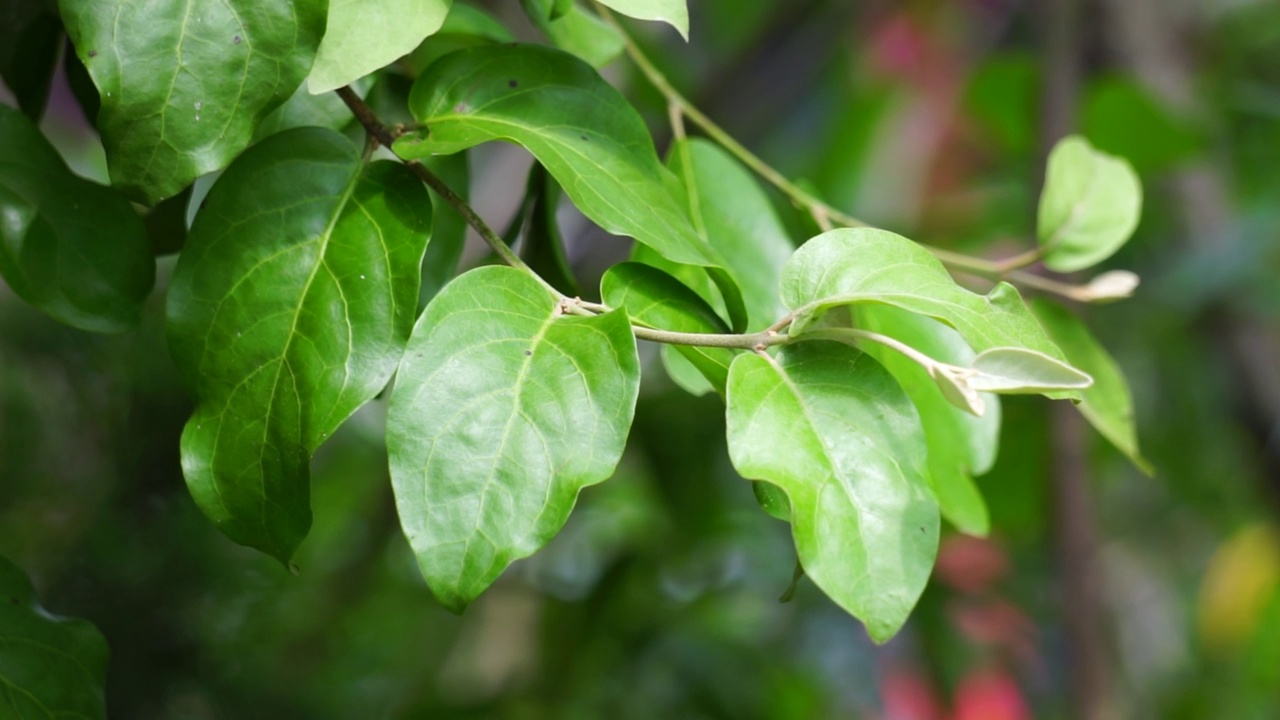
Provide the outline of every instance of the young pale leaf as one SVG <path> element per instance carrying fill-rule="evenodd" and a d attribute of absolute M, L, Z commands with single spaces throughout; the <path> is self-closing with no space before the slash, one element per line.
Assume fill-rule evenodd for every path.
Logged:
<path fill-rule="evenodd" d="M 728 333 L 728 328 L 711 307 L 695 293 L 670 275 L 657 268 L 635 262 L 616 265 L 606 272 L 601 282 L 601 295 L 605 303 L 616 308 L 624 308 L 634 321 L 655 329 L 688 333 Z M 688 346 L 667 346 L 687 360 L 711 385 L 717 393 L 724 395 L 729 369 L 735 353 L 731 349 Z"/>
<path fill-rule="evenodd" d="M 688 39 L 689 24 L 686 0 L 600 0 L 603 4 L 621 13 L 638 19 L 665 22 L 675 28 L 683 38 Z"/>
<path fill-rule="evenodd" d="M 780 487 L 788 497 L 796 546 L 803 569 L 828 596 L 865 623 L 870 636 L 879 643 L 888 640 L 901 627 L 924 588 L 936 556 L 939 528 L 938 507 L 929 488 L 925 440 L 916 411 L 893 377 L 871 357 L 848 345 L 813 340 L 785 348 L 777 360 L 754 353 L 742 354 L 733 362 L 728 383 L 727 415 L 729 451 L 735 467 L 745 478 L 770 482 Z"/>
<path fill-rule="evenodd" d="M 932 486 L 943 516 L 961 531 L 972 535 L 985 535 L 989 530 L 989 516 L 986 505 L 972 478 L 988 471 L 994 463 L 998 449 L 1001 409 L 999 397 L 991 394 L 980 394 L 985 410 L 979 417 L 952 405 L 940 394 L 926 371 L 915 361 L 884 345 L 867 342 L 862 347 L 888 369 L 911 399 L 920 416 L 926 437 Z M 888 305 L 866 304 L 858 308 L 855 320 L 858 327 L 889 336 L 939 361 L 962 367 L 969 365 L 975 355 L 958 333 L 938 321 Z"/>
<path fill-rule="evenodd" d="M 1047 356 L 1041 353 L 1020 348 L 999 347 L 988 349 L 978 354 L 973 360 L 971 366 L 978 373 L 969 380 L 969 384 L 979 391 L 1007 394 L 1035 394 L 1065 390 L 1087 389 L 1094 382 L 1089 375 L 1063 362 Z"/>
<path fill-rule="evenodd" d="M 1046 334 L 1012 286 L 1001 282 L 985 297 L 959 287 L 936 258 L 925 249 L 898 235 L 875 228 L 838 229 L 818 236 L 798 249 L 783 269 L 782 300 L 797 314 L 790 333 L 799 335 L 824 312 L 833 307 L 866 303 L 882 303 L 931 317 L 954 327 L 975 352 L 997 347 L 1014 347 L 1035 351 L 1057 360 L 1065 360 L 1061 351 Z M 1054 397 L 1078 397 L 1073 391 L 1055 393 Z"/>
<path fill-rule="evenodd" d="M 420 267 L 431 226 L 430 200 L 422 184 L 402 164 L 386 161 L 366 165 L 352 142 L 332 131 L 308 127 L 273 135 L 246 152 L 219 178 L 198 214 L 174 273 L 168 299 L 168 340 L 176 365 L 197 396 L 197 409 L 184 430 L 181 443 L 183 470 L 196 503 L 232 539 L 288 562 L 310 527 L 309 462 L 311 454 L 352 413 L 384 388 L 401 356 L 417 310 Z"/>
<path fill-rule="evenodd" d="M 0 78 L 12 93 L 22 111 L 31 119 L 38 121 L 44 111 L 58 57 L 62 31 L 56 9 L 50 0 L 0 0 Z"/>
<path fill-rule="evenodd" d="M 609 232 L 633 237 L 674 262 L 709 267 L 734 316 L 735 329 L 745 322 L 741 291 L 723 269 L 728 264 L 698 235 L 678 197 L 681 183 L 660 164 L 644 122 L 628 102 L 591 67 L 569 54 L 539 45 L 501 45 L 477 47 L 452 53 L 433 64 L 416 82 L 410 98 L 411 111 L 429 131 L 406 135 L 395 142 L 395 151 L 407 159 L 454 153 L 487 141 L 504 140 L 525 146 L 557 180 L 576 205 L 589 218 Z"/>
<path fill-rule="evenodd" d="M 0 556 L 0 716 L 11 718 L 61 718 L 106 719 L 104 686 L 109 654 L 107 643 L 99 631 L 87 621 L 60 617 L 50 614 L 38 605 L 33 587 L 23 571 Z"/>
<path fill-rule="evenodd" d="M 308 89 L 311 94 L 321 94 L 346 85 L 391 63 L 414 50 L 424 39 L 439 30 L 450 10 L 452 0 L 382 0 L 373 4 L 362 0 L 330 0 L 326 31 L 307 80 Z"/>
<path fill-rule="evenodd" d="M 1083 137 L 1071 136 L 1060 141 L 1050 155 L 1038 212 L 1038 235 L 1044 255 L 1045 266 L 1058 271 L 1068 272 L 1087 268 L 1111 256 L 1130 238 L 1139 221 L 1142 201 L 1141 185 L 1136 173 L 1126 160 L 1096 150 Z"/>
<path fill-rule="evenodd" d="M 124 332 L 139 323 L 143 303 L 153 287 L 155 267 L 144 225 L 130 203 L 115 191 L 74 175 L 33 123 L 19 111 L 0 104 L 0 274 L 17 295 L 61 322 L 86 330 L 101 332 Z"/>
<path fill-rule="evenodd" d="M 625 311 L 590 318 L 565 315 L 554 298 L 530 276 L 508 267 L 488 266 L 461 275 L 436 296 L 419 321 L 399 371 L 388 418 L 387 439 L 393 483 L 401 522 L 431 591 L 446 607 L 459 612 L 489 586 L 512 561 L 532 555 L 552 538 L 566 522 L 581 489 L 609 478 L 621 456 L 634 412 L 639 386 L 639 361 Z"/>
<path fill-rule="evenodd" d="M 1079 318 L 1059 305 L 1038 299 L 1030 305 L 1038 319 L 1063 350 L 1071 362 L 1090 373 L 1095 383 L 1083 392 L 1083 401 L 1078 407 L 1087 420 L 1109 441 L 1147 475 L 1153 474 L 1153 466 L 1141 455 L 1136 434 L 1133 403 L 1129 386 L 1120 367 Z"/>
<path fill-rule="evenodd" d="M 702 139 L 676 141 L 670 152 L 668 166 L 683 183 L 694 222 L 710 246 L 725 259 L 728 271 L 742 291 L 748 316 L 747 330 L 756 331 L 766 329 L 787 312 L 778 299 L 781 271 L 794 248 L 768 197 L 754 178 L 740 163 L 717 145 Z"/>
<path fill-rule="evenodd" d="M 70 38 L 101 95 L 101 110 L 97 121 L 104 140 L 112 182 L 139 201 L 151 205 L 182 190 L 197 177 L 222 168 L 250 143 L 256 125 L 275 107 L 286 101 L 307 75 L 324 30 L 327 0 L 294 0 L 288 3 L 265 3 L 252 0 L 194 3 L 189 0 L 155 0 L 144 3 L 128 0 L 59 0 L 58 4 Z"/>

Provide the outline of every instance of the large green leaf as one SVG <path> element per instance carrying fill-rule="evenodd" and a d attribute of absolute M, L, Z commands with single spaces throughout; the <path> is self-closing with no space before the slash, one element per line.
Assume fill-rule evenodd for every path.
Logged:
<path fill-rule="evenodd" d="M 1079 406 L 1080 411 L 1099 432 L 1145 473 L 1152 474 L 1153 468 L 1142 455 L 1138 445 L 1131 392 L 1121 368 L 1078 317 L 1058 304 L 1038 299 L 1032 302 L 1032 310 L 1045 328 L 1063 350 L 1070 362 L 1090 374 L 1094 379 L 1094 384 L 1082 392 L 1083 401 Z"/>
<path fill-rule="evenodd" d="M 30 120 L 12 108 L 0 106 L 0 273 L 17 295 L 60 321 L 83 329 L 104 332 L 121 332 L 138 324 L 143 304 L 153 286 L 155 269 L 143 223 L 129 202 L 117 192 L 74 175 Z"/>
<path fill-rule="evenodd" d="M 634 340 L 625 311 L 592 318 L 564 315 L 557 301 L 530 276 L 508 267 L 488 266 L 461 275 L 436 296 L 416 326 L 393 392 L 387 428 L 392 477 L 401 521 L 430 589 L 444 605 L 458 612 L 481 593 L 513 561 L 531 555 L 553 537 L 565 523 L 582 488 L 609 478 L 621 456 L 634 412 L 639 383 L 639 366 Z"/>
<path fill-rule="evenodd" d="M 312 452 L 355 410 L 383 389 L 400 359 L 417 310 L 420 266 L 431 225 L 430 201 L 423 186 L 402 164 L 384 161 L 366 165 L 353 143 L 330 130 L 294 129 L 267 138 L 240 157 L 219 179 L 196 218 L 174 274 L 168 301 L 168 334 L 175 363 L 196 394 L 199 403 L 182 436 L 182 463 L 188 484 L 200 508 L 231 538 L 288 562 L 310 526 L 309 461 Z"/>
<path fill-rule="evenodd" d="M 605 5 L 610 7 L 619 12 L 639 19 L 665 22 L 671 25 L 687 40 L 689 29 L 689 24 L 686 0 L 599 0 Z"/>
<path fill-rule="evenodd" d="M 1126 160 L 1096 150 L 1083 137 L 1071 136 L 1059 142 L 1050 155 L 1038 213 L 1038 234 L 1047 267 L 1064 272 L 1087 268 L 1109 257 L 1130 238 L 1139 221 L 1142 201 L 1141 185 L 1136 173 Z"/>
<path fill-rule="evenodd" d="M 372 3 L 365 0 L 330 0 L 326 32 L 321 43 L 308 79 L 308 89 L 313 94 L 320 94 L 344 86 L 409 54 L 427 37 L 440 29 L 451 8 L 452 0 L 382 0 Z"/>
<path fill-rule="evenodd" d="M 892 376 L 871 357 L 850 346 L 813 340 L 785 348 L 777 360 L 755 353 L 742 354 L 733 362 L 728 383 L 728 443 L 733 464 L 744 477 L 776 484 L 788 495 L 794 536 L 801 565 L 817 585 L 839 605 L 864 622 L 872 639 L 883 643 L 901 627 L 924 588 L 936 556 L 939 528 L 938 507 L 929 488 L 926 442 L 915 408 Z"/>
<path fill-rule="evenodd" d="M 42 114 L 49 94 L 52 77 L 57 63 L 62 32 L 62 27 L 52 0 L 0 0 L 0 77 L 12 93 L 19 106 L 28 117 L 38 120 Z"/>
<path fill-rule="evenodd" d="M 799 335 L 824 312 L 832 307 L 865 303 L 887 304 L 934 318 L 953 327 L 977 353 L 995 347 L 1025 348 L 1063 361 L 1062 352 L 1045 333 L 1014 287 L 1002 282 L 984 297 L 959 287 L 936 258 L 926 250 L 895 233 L 869 228 L 837 229 L 819 236 L 799 248 L 783 269 L 782 300 L 797 314 L 790 333 Z"/>
<path fill-rule="evenodd" d="M 746 168 L 720 147 L 706 140 L 693 139 L 675 142 L 669 155 L 668 166 L 682 180 L 695 225 L 709 243 L 726 261 L 726 267 L 742 292 L 748 316 L 747 330 L 764 330 L 787 312 L 779 301 L 779 286 L 782 269 L 794 248 L 767 195 Z"/>
<path fill-rule="evenodd" d="M 79 56 L 98 88 L 102 102 L 97 122 L 104 139 L 112 182 L 138 200 L 151 205 L 182 190 L 197 177 L 224 167 L 251 142 L 256 125 L 275 107 L 286 101 L 307 75 L 324 29 L 327 0 L 294 0 L 288 3 L 233 0 L 215 3 L 186 0 L 154 0 L 146 3 L 127 0 L 58 0 L 62 16 Z"/>
<path fill-rule="evenodd" d="M 601 280 L 601 295 L 605 303 L 616 308 L 624 308 L 633 321 L 651 328 L 684 333 L 728 333 L 728 328 L 712 308 L 695 293 L 670 275 L 659 269 L 639 263 L 621 263 L 609 269 Z M 719 394 L 724 395 L 730 365 L 735 351 L 725 348 L 664 345 L 688 360 Z"/>
<path fill-rule="evenodd" d="M 868 342 L 862 347 L 889 370 L 911 399 L 919 413 L 926 437 L 932 486 L 944 517 L 963 532 L 983 536 L 989 531 L 989 515 L 984 501 L 973 481 L 973 476 L 984 474 L 994 463 L 998 448 L 1001 412 L 999 397 L 993 394 L 982 394 L 985 413 L 977 416 L 957 408 L 942 395 L 934 381 L 919 363 L 884 345 Z M 888 305 L 864 304 L 857 309 L 856 323 L 858 327 L 892 337 L 936 360 L 963 367 L 969 365 L 975 354 L 954 330 L 932 319 Z"/>
<path fill-rule="evenodd" d="M 109 654 L 108 646 L 99 631 L 87 621 L 53 616 L 39 606 L 32 586 L 23 571 L 0 556 L 0 716 L 17 719 L 107 718 L 103 689 Z"/>
<path fill-rule="evenodd" d="M 633 237 L 674 262 L 710 267 L 737 325 L 745 321 L 741 291 L 722 269 L 727 263 L 699 236 L 678 197 L 681 191 L 679 179 L 660 165 L 645 124 L 630 104 L 589 65 L 566 53 L 542 46 L 505 44 L 478 47 L 455 52 L 434 63 L 416 82 L 409 101 L 414 115 L 428 130 L 403 136 L 395 143 L 395 151 L 407 159 L 454 153 L 487 141 L 502 140 L 523 145 L 543 164 L 585 215 L 609 232 Z"/>

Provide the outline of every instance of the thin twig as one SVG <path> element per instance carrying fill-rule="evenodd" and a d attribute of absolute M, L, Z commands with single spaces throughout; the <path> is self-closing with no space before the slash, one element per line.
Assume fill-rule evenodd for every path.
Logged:
<path fill-rule="evenodd" d="M 475 229 L 482 239 L 506 264 L 531 274 L 549 288 L 551 287 L 531 270 L 487 224 L 464 199 L 455 192 L 440 178 L 419 161 L 400 158 L 402 162 L 421 180 L 462 216 L 471 227 Z M 396 138 L 365 102 L 349 87 L 337 88 L 337 93 L 370 136 L 390 150 Z"/>

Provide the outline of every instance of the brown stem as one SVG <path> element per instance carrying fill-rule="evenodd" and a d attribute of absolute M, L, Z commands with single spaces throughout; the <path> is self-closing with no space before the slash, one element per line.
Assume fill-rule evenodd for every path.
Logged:
<path fill-rule="evenodd" d="M 1091 495 L 1086 428 L 1077 410 L 1069 403 L 1055 403 L 1051 415 L 1055 547 L 1059 574 L 1061 610 L 1068 638 L 1070 695 L 1075 705 L 1074 716 L 1086 720 L 1105 720 L 1115 717 L 1110 688 L 1111 659 L 1106 642 L 1095 511 Z M 1073 130 L 1080 84 L 1080 0 L 1045 0 L 1042 17 L 1043 56 L 1045 84 L 1042 102 L 1041 156 L 1043 169 L 1053 144 Z"/>

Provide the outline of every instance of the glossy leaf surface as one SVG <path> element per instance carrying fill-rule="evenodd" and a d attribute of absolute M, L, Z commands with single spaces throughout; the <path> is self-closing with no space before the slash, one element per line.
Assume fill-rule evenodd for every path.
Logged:
<path fill-rule="evenodd" d="M 1045 265 L 1062 273 L 1088 268 L 1109 257 L 1129 239 L 1138 223 L 1141 212 L 1142 197 L 1140 182 L 1133 168 L 1123 159 L 1096 150 L 1083 137 L 1071 136 L 1060 141 L 1049 156 L 1045 185 L 1040 198 L 1038 221 L 1038 235 L 1044 254 Z"/>
<path fill-rule="evenodd" d="M 915 409 L 894 378 L 871 357 L 850 346 L 813 340 L 785 348 L 777 360 L 752 353 L 741 354 L 732 364 L 728 389 L 728 443 L 733 464 L 745 478 L 773 483 L 788 495 L 794 536 L 801 564 L 817 585 L 838 604 L 864 622 L 872 639 L 884 643 L 901 627 L 924 588 L 936 554 L 939 528 L 938 507 L 929 488 L 925 438 Z"/>
<path fill-rule="evenodd" d="M 1060 361 L 1065 358 L 1046 334 L 1012 286 L 1003 282 L 985 296 L 970 292 L 956 284 L 939 261 L 931 253 L 901 236 L 882 230 L 861 228 L 836 230 L 820 235 L 798 249 L 783 269 L 782 300 L 798 315 L 790 330 L 793 335 L 801 333 L 819 316 L 832 307 L 870 302 L 890 305 L 938 319 L 954 328 L 977 353 L 995 347 L 1015 347 L 1036 351 Z"/>
<path fill-rule="evenodd" d="M 154 263 L 143 223 L 129 202 L 117 192 L 74 175 L 33 123 L 17 110 L 0 105 L 0 275 L 17 295 L 61 322 L 83 329 L 100 332 L 121 332 L 134 327 L 140 319 L 142 307 L 154 284 Z"/>
<path fill-rule="evenodd" d="M 363 0 L 330 0 L 326 30 L 307 80 L 309 93 L 321 94 L 346 85 L 391 63 L 414 50 L 425 38 L 439 30 L 450 10 L 452 0 L 382 0 L 370 3 Z"/>
<path fill-rule="evenodd" d="M 492 583 L 511 562 L 533 554 L 555 535 L 566 521 L 582 488 L 608 479 L 620 459 L 633 416 L 639 385 L 639 364 L 629 323 L 624 311 L 588 318 L 562 314 L 555 298 L 530 276 L 508 267 L 491 266 L 470 271 L 453 281 L 433 300 L 417 324 L 392 395 L 387 434 L 393 483 L 401 522 L 431 591 L 446 606 L 458 612 Z"/>
<path fill-rule="evenodd" d="M 170 352 L 199 403 L 182 436 L 182 464 L 190 490 L 203 511 L 234 541 L 260 549 L 287 563 L 310 527 L 309 464 L 311 453 L 356 409 L 383 389 L 399 361 L 417 310 L 420 266 L 431 225 L 430 202 L 423 185 L 402 165 L 384 160 L 365 166 L 356 147 L 341 135 L 323 129 L 296 129 L 272 136 L 245 153 L 219 179 L 196 218 L 174 274 L 168 304 Z"/>
<path fill-rule="evenodd" d="M 606 304 L 615 308 L 624 308 L 633 321 L 650 328 L 685 333 L 728 333 L 728 328 L 715 312 L 698 295 L 662 270 L 639 263 L 621 263 L 608 270 L 601 281 L 601 296 Z M 724 395 L 729 369 L 735 353 L 731 349 L 673 345 L 669 347 L 690 362 L 718 393 Z"/>
<path fill-rule="evenodd" d="M 1152 474 L 1153 468 L 1140 451 L 1136 432 L 1133 401 L 1129 386 L 1121 368 L 1080 319 L 1065 308 L 1045 300 L 1035 300 L 1031 306 L 1037 317 L 1074 365 L 1088 372 L 1094 378 L 1094 384 L 1082 392 L 1083 401 L 1078 407 L 1087 420 L 1109 441 L 1145 473 Z"/>
<path fill-rule="evenodd" d="M 689 30 L 688 14 L 686 0 L 600 0 L 603 4 L 619 12 L 639 19 L 665 22 L 674 27 L 687 41 Z"/>
<path fill-rule="evenodd" d="M 87 621 L 51 615 L 39 606 L 31 583 L 23 571 L 0 556 L 0 717 L 56 720 L 62 718 L 105 719 L 106 713 L 104 686 L 109 654 L 107 644 L 100 632 Z"/>
<path fill-rule="evenodd" d="M 999 398 L 991 393 L 981 395 L 986 411 L 979 417 L 958 408 L 944 398 L 924 368 L 900 353 L 881 344 L 867 342 L 862 348 L 889 370 L 915 405 L 925 433 L 932 486 L 943 516 L 960 530 L 973 535 L 986 535 L 990 524 L 986 505 L 972 478 L 987 472 L 995 462 L 999 441 L 1001 410 Z M 857 309 L 856 326 L 892 337 L 936 360 L 963 367 L 969 365 L 975 354 L 954 330 L 935 320 L 888 305 L 865 304 Z"/>
<path fill-rule="evenodd" d="M 580 59 L 554 49 L 529 45 L 491 45 L 459 51 L 440 59 L 416 82 L 409 102 L 416 118 L 430 129 L 427 134 L 408 134 L 396 142 L 395 150 L 406 159 L 454 153 L 487 141 L 503 140 L 523 145 L 549 170 L 580 210 L 607 231 L 636 238 L 672 261 L 697 265 L 724 265 L 698 236 L 677 197 L 679 181 L 660 165 L 644 122 L 621 95 Z"/>
<path fill-rule="evenodd" d="M 290 96 L 308 74 L 324 29 L 327 0 L 296 0 L 286 3 L 265 3 L 252 0 L 195 3 L 188 0 L 159 0 L 143 3 L 126 0 L 58 0 L 67 31 L 101 95 L 101 110 L 96 122 L 104 140 L 112 182 L 140 202 L 153 204 L 182 190 L 197 177 L 225 167 L 251 141 L 257 123 Z"/>
<path fill-rule="evenodd" d="M 758 331 L 769 327 L 787 312 L 779 300 L 779 287 L 782 268 L 792 253 L 794 248 L 768 197 L 749 171 L 717 145 L 702 139 L 677 141 L 671 150 L 668 165 L 683 183 L 694 223 L 709 245 L 725 259 L 727 269 L 742 291 L 748 317 L 747 331 Z"/>

